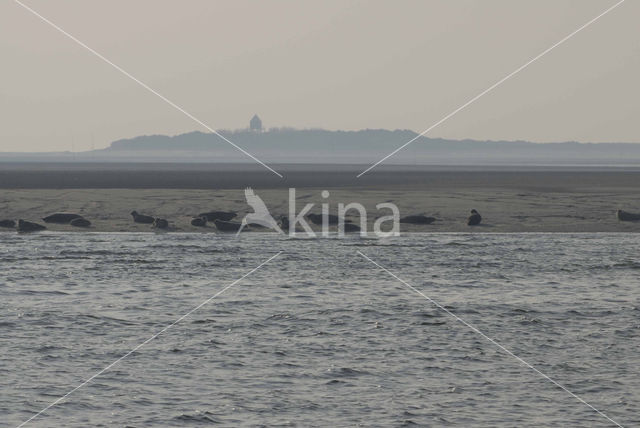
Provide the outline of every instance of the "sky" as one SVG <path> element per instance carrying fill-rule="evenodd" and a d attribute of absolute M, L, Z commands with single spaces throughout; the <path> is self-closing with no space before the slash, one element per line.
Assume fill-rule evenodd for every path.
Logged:
<path fill-rule="evenodd" d="M 168 1 L 152 0 L 68 1 L 21 0 L 30 7 L 214 129 L 244 129 L 255 112 L 267 127 L 323 128 L 352 130 L 372 128 L 424 130 L 615 3 L 606 0 L 433 0 L 379 1 L 331 0 L 319 2 L 288 0 Z M 0 5 L 0 151 L 79 151 L 105 147 L 114 140 L 148 134 L 174 134 L 205 129 L 14 2 L 6 0 Z M 431 137 L 537 141 L 639 142 L 640 90 L 640 1 L 628 1 L 426 135 Z"/>

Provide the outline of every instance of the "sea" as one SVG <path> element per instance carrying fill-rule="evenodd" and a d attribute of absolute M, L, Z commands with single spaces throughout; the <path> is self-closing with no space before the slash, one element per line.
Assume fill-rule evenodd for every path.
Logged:
<path fill-rule="evenodd" d="M 37 234 L 0 233 L 0 427 L 199 427 L 203 426 L 294 427 L 401 427 L 424 426 L 495 427 L 640 426 L 640 238 L 633 234 L 406 234 L 391 238 L 348 238 L 296 239 L 269 233 L 245 233 L 237 237 L 217 234 L 69 233 L 50 232 Z"/>

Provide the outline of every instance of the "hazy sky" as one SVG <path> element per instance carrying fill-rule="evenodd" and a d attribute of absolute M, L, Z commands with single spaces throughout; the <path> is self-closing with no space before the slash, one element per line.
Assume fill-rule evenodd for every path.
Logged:
<path fill-rule="evenodd" d="M 258 112 L 266 126 L 320 127 L 329 129 L 406 128 L 421 131 L 615 3 L 607 0 L 325 1 L 147 1 L 22 0 L 31 7 L 214 128 L 244 128 L 253 114 Z M 107 146 L 112 140 L 144 134 L 175 134 L 202 128 L 10 0 L 0 1 L 0 151 L 51 151 L 90 148 Z M 627 0 L 624 4 L 428 135 L 455 138 L 640 142 L 640 60 L 639 1 Z"/>

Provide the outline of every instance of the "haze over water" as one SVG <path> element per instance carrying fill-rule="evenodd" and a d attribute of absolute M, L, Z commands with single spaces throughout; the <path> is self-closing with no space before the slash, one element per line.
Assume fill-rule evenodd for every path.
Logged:
<path fill-rule="evenodd" d="M 270 234 L 246 233 L 236 240 L 226 236 L 191 234 L 46 233 L 32 236 L 1 233 L 0 242 L 0 331 L 1 427 L 17 425 L 279 251 L 281 255 L 28 424 L 32 426 L 204 426 L 210 424 L 233 426 L 612 426 L 608 421 L 355 253 L 361 251 L 626 427 L 639 424 L 640 380 L 638 376 L 640 313 L 637 285 L 640 278 L 640 243 L 633 235 L 620 234 L 410 234 L 384 240 L 350 239 L 291 240 Z"/>

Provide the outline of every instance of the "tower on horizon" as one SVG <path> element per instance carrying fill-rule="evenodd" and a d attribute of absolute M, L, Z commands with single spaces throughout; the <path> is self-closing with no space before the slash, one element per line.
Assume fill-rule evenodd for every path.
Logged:
<path fill-rule="evenodd" d="M 250 123 L 250 130 L 256 132 L 262 132 L 262 122 L 260 118 L 259 118 L 257 114 L 256 114 L 251 118 Z"/>

